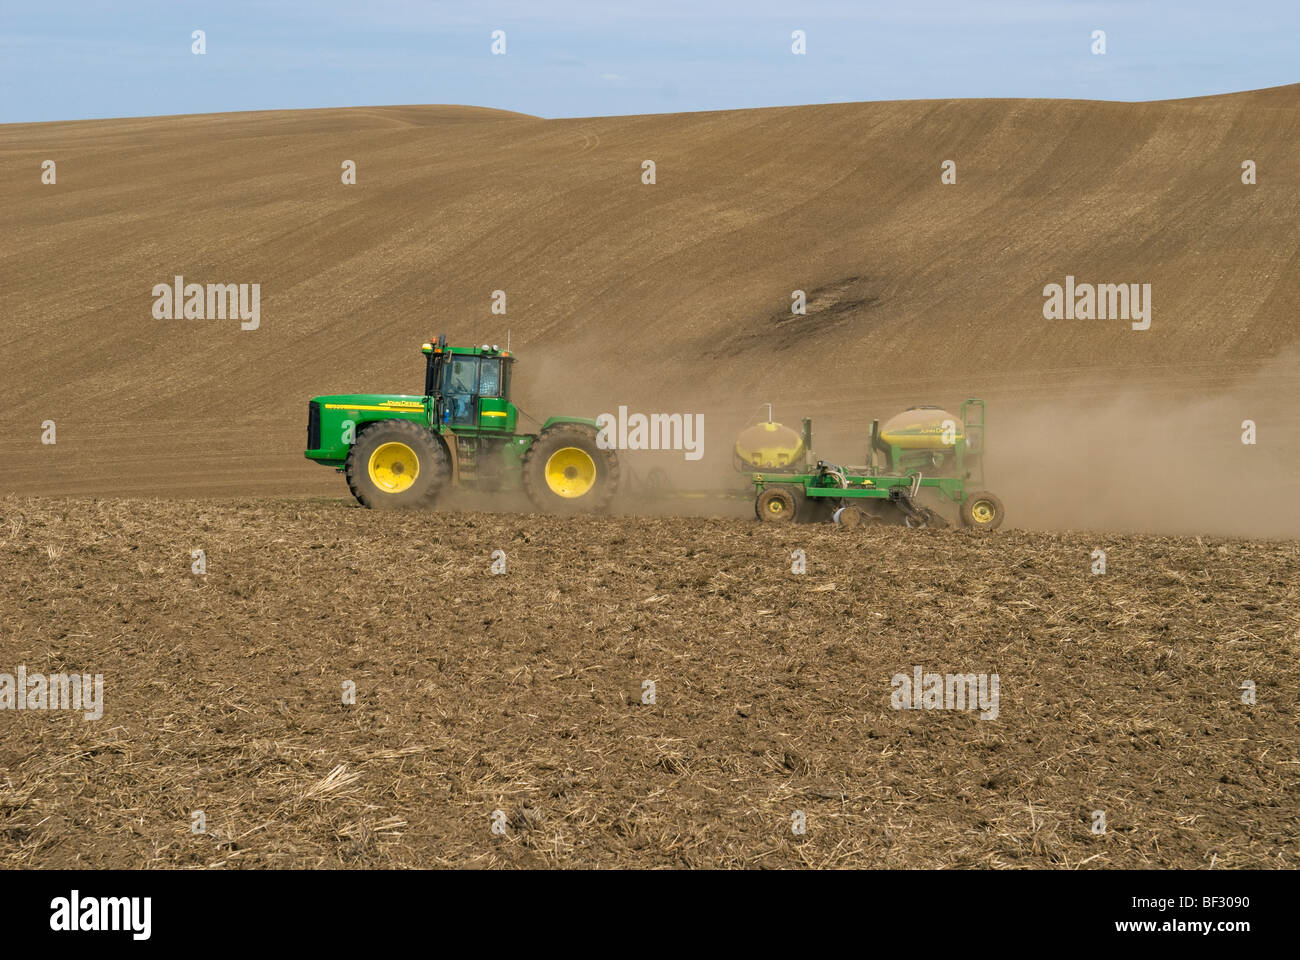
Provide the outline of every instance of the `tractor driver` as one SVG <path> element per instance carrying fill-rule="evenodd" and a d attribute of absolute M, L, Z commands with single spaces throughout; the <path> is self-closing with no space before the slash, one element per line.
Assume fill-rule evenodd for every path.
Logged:
<path fill-rule="evenodd" d="M 444 399 L 447 404 L 451 422 L 456 423 L 468 423 L 473 419 L 471 406 L 477 378 L 477 359 L 470 360 L 453 360 L 448 369 L 444 391 Z"/>

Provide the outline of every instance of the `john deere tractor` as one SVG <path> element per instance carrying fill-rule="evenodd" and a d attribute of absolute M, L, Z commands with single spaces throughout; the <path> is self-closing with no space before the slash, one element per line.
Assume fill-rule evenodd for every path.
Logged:
<path fill-rule="evenodd" d="M 520 412 L 510 400 L 511 368 L 516 359 L 509 352 L 485 345 L 477 348 L 448 347 L 444 334 L 421 348 L 426 357 L 425 395 L 356 394 L 316 397 L 309 402 L 307 459 L 344 471 L 353 496 L 367 508 L 429 506 L 448 485 L 495 492 L 523 489 L 539 509 L 560 512 L 596 512 L 606 507 L 618 490 L 619 466 L 615 451 L 597 444 L 598 424 L 594 420 L 571 417 L 550 417 L 536 434 L 515 432 Z"/>

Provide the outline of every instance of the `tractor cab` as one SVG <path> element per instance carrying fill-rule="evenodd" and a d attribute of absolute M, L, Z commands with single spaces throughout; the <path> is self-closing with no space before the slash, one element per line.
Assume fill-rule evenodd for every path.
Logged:
<path fill-rule="evenodd" d="M 431 399 L 434 423 L 440 428 L 448 428 L 459 433 L 481 431 L 510 433 L 514 430 L 517 414 L 516 408 L 509 401 L 510 370 L 514 360 L 510 353 L 488 345 L 476 348 L 447 347 L 445 334 L 435 341 L 423 344 L 422 351 L 427 357 L 425 395 Z"/>

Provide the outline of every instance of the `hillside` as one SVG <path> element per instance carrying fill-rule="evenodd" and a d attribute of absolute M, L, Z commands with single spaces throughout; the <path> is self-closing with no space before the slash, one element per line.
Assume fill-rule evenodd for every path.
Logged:
<path fill-rule="evenodd" d="M 625 403 L 639 409 L 707 413 L 712 460 L 725 452 L 733 426 L 770 400 L 785 420 L 812 414 L 831 454 L 852 460 L 870 419 L 909 404 L 988 399 L 995 479 L 1016 524 L 1300 534 L 1294 473 L 1300 437 L 1296 303 L 1300 302 L 1300 86 L 1153 104 L 1020 100 L 878 102 L 690 114 L 549 120 L 474 108 L 405 106 L 0 126 L 0 306 L 4 310 L 5 394 L 14 425 L 0 443 L 0 493 L 75 493 L 161 496 L 347 494 L 335 474 L 301 460 L 308 397 L 357 389 L 415 391 L 423 381 L 419 342 L 442 330 L 459 342 L 506 342 L 520 355 L 516 399 L 532 413 L 597 413 Z M 241 332 L 238 320 L 155 320 L 151 289 L 179 274 L 192 283 L 260 283 L 260 327 Z M 1127 320 L 1045 320 L 1043 287 L 1077 282 L 1151 284 L 1151 329 L 1135 332 Z M 807 291 L 808 316 L 791 316 L 791 290 Z M 1238 442 L 1245 418 L 1260 424 L 1256 447 Z M 56 420 L 58 444 L 40 444 L 41 422 Z M 41 184 L 43 160 L 57 161 L 57 184 Z M 340 183 L 342 161 L 356 161 L 357 184 Z M 1241 184 L 1242 161 L 1256 162 L 1258 184 Z M 508 293 L 506 317 L 490 312 L 496 289 Z M 957 183 L 939 182 L 944 160 L 956 162 Z M 640 182 L 644 160 L 656 162 L 656 184 Z"/>

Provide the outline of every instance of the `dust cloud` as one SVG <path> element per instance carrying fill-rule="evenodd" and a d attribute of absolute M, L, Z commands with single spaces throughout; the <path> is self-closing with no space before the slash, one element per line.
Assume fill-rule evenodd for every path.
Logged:
<path fill-rule="evenodd" d="M 1300 356 L 1272 361 L 1244 382 L 1206 394 L 1134 387 L 1099 399 L 1079 390 L 1056 401 L 1014 407 L 990 417 L 989 485 L 1007 504 L 1009 525 L 1035 530 L 1091 529 L 1169 534 L 1207 534 L 1266 538 L 1300 536 Z M 1255 423 L 1255 443 L 1243 443 L 1245 420 Z"/>

